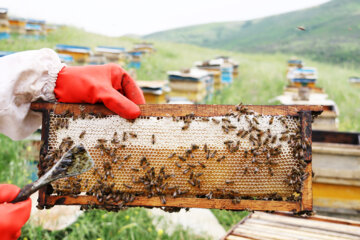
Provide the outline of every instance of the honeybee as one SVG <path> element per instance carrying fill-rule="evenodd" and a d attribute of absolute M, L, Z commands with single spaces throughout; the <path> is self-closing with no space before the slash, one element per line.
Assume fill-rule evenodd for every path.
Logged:
<path fill-rule="evenodd" d="M 204 174 L 201 172 L 197 173 L 196 172 L 195 176 L 198 177 L 202 176 Z"/>
<path fill-rule="evenodd" d="M 228 184 L 233 184 L 235 182 L 232 180 L 225 180 L 225 183 Z"/>
<path fill-rule="evenodd" d="M 133 138 L 137 138 L 137 134 L 136 133 L 130 132 L 129 135 Z"/>
<path fill-rule="evenodd" d="M 269 125 L 272 125 L 273 124 L 274 116 L 272 116 L 269 121 Z"/>
<path fill-rule="evenodd" d="M 212 121 L 217 124 L 221 123 L 220 122 L 220 121 L 214 118 L 212 118 Z"/>
<path fill-rule="evenodd" d="M 123 182 L 123 186 L 125 186 L 127 188 L 131 189 L 133 187 L 129 185 L 128 185 L 124 183 Z"/>
<path fill-rule="evenodd" d="M 199 146 L 195 144 L 191 144 L 191 150 L 193 151 L 199 149 Z"/>
<path fill-rule="evenodd" d="M 199 161 L 198 160 L 199 165 L 203 168 L 206 168 L 206 165 L 203 163 Z"/>
<path fill-rule="evenodd" d="M 130 155 L 126 155 L 124 158 L 124 161 L 128 161 L 126 160 L 130 159 L 131 155 L 132 154 L 128 154 Z"/>
<path fill-rule="evenodd" d="M 152 144 L 155 144 L 156 140 L 155 142 L 155 135 L 153 133 L 152 138 Z"/>
<path fill-rule="evenodd" d="M 183 125 L 185 126 L 182 127 L 182 130 L 187 130 L 189 127 L 190 125 L 191 124 L 187 123 Z"/>
<path fill-rule="evenodd" d="M 188 180 L 188 184 L 189 183 L 193 186 L 195 186 L 195 184 L 192 180 Z"/>
<path fill-rule="evenodd" d="M 218 158 L 216 161 L 219 162 L 225 159 L 225 155 L 223 155 L 223 156 Z"/>
<path fill-rule="evenodd" d="M 217 152 L 217 150 L 216 150 L 211 154 L 210 158 L 214 158 Z"/>
<path fill-rule="evenodd" d="M 86 133 L 85 129 L 84 132 L 83 130 L 79 136 L 80 139 L 82 139 Z"/>
<path fill-rule="evenodd" d="M 127 133 L 125 132 L 123 132 L 123 141 L 126 141 L 127 139 Z"/>
<path fill-rule="evenodd" d="M 176 152 L 172 153 L 168 156 L 168 158 L 172 158 L 177 154 L 175 153 Z"/>
<path fill-rule="evenodd" d="M 206 142 L 204 145 L 204 152 L 207 153 L 208 152 L 208 148 Z"/>
<path fill-rule="evenodd" d="M 178 157 L 180 160 L 185 162 L 187 160 L 185 158 L 179 155 Z"/>

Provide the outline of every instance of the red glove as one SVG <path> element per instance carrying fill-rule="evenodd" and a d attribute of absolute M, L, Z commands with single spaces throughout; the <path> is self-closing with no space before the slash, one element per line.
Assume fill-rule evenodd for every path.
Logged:
<path fill-rule="evenodd" d="M 82 66 L 65 67 L 59 72 L 54 92 L 56 97 L 59 102 L 70 103 L 90 103 L 92 104 L 102 102 L 108 108 L 122 117 L 129 119 L 137 118 L 140 114 L 140 108 L 135 104 L 145 104 L 145 100 L 142 92 L 135 82 L 126 71 L 116 64 L 108 64 L 104 65 Z"/>
<path fill-rule="evenodd" d="M 30 198 L 24 201 L 13 204 L 8 202 L 10 202 L 15 199 L 18 194 L 21 190 L 17 186 L 9 184 L 0 184 L 0 240 L 10 240 L 19 238 L 21 234 L 21 230 L 22 226 L 26 223 L 30 216 L 31 208 L 31 200 Z"/>

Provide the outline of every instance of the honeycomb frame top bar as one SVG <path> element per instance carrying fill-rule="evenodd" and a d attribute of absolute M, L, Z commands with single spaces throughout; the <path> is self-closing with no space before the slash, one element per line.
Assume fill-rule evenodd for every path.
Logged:
<path fill-rule="evenodd" d="M 204 117 L 219 116 L 225 115 L 231 111 L 235 111 L 235 105 L 217 105 L 195 104 L 146 104 L 142 105 L 139 105 L 141 112 L 141 116 L 169 117 L 174 116 L 184 116 L 191 113 Z M 114 113 L 108 109 L 102 104 L 71 104 L 59 103 L 37 102 L 31 103 L 31 110 L 36 111 L 52 110 L 56 114 L 60 114 L 67 110 L 69 110 L 76 116 L 82 113 L 89 113 L 93 112 L 100 113 L 104 115 L 114 115 Z M 323 107 L 318 105 L 244 105 L 249 109 L 263 115 L 271 115 L 275 116 L 280 115 L 295 116 L 299 116 L 299 112 L 304 111 L 310 111 L 315 116 L 319 115 L 323 111 Z"/>

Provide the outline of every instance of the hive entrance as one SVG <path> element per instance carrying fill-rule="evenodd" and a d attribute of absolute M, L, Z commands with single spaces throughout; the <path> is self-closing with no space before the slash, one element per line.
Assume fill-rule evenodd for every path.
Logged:
<path fill-rule="evenodd" d="M 289 201 L 297 202 L 301 200 L 303 182 L 309 175 L 306 169 L 305 154 L 311 142 L 305 142 L 301 134 L 302 125 L 299 117 L 295 114 L 290 115 L 258 113 L 244 107 L 227 106 L 228 110 L 217 115 L 210 114 L 206 116 L 194 113 L 180 114 L 172 116 L 168 113 L 161 116 L 142 116 L 134 121 L 129 121 L 114 115 L 103 115 L 98 112 L 79 110 L 73 116 L 72 111 L 61 112 L 57 111 L 49 113 L 47 152 L 48 165 L 43 163 L 40 173 L 42 173 L 55 162 L 60 153 L 59 148 L 64 151 L 73 144 L 83 143 L 96 164 L 93 169 L 76 177 L 56 181 L 52 184 L 53 195 L 70 196 L 86 195 L 87 203 L 121 205 L 144 198 L 157 198 L 165 206 L 174 199 L 179 198 L 199 199 L 204 200 L 226 199 L 236 206 L 245 199 Z"/>

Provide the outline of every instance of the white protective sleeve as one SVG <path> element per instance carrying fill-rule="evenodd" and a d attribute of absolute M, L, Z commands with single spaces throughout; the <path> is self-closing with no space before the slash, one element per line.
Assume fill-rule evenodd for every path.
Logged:
<path fill-rule="evenodd" d="M 41 124 L 41 114 L 30 110 L 30 106 L 31 102 L 41 99 L 48 101 L 55 101 L 54 89 L 58 73 L 65 65 L 61 63 L 57 53 L 50 49 L 44 48 L 45 49 L 19 52 L 0 58 L 0 132 L 15 140 L 24 139 L 38 129 Z"/>

